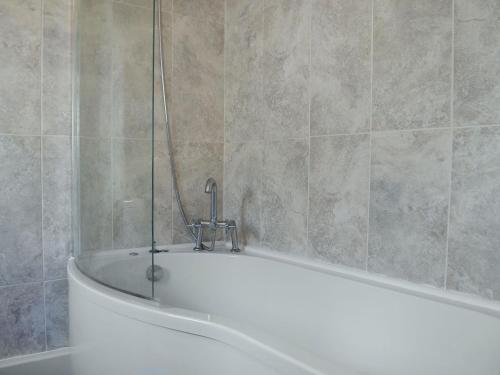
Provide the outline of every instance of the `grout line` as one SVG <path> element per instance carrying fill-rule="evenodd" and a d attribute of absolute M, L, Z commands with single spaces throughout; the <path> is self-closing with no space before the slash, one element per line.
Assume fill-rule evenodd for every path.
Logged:
<path fill-rule="evenodd" d="M 151 130 L 150 145 L 151 149 L 150 158 L 151 163 L 150 168 L 151 175 L 150 180 L 151 186 L 149 190 L 151 199 L 150 210 L 151 208 L 150 219 L 151 250 L 152 250 L 150 259 L 154 275 L 155 259 L 154 251 L 156 247 L 156 235 L 155 226 L 156 222 L 155 218 L 156 210 L 155 206 L 156 202 L 155 198 L 156 190 L 155 180 L 156 176 L 156 154 L 157 150 L 156 133 L 156 86 L 156 77 L 157 73 L 156 60 L 156 50 L 157 46 L 156 41 L 161 38 L 162 30 L 158 28 L 156 24 L 158 20 L 162 18 L 162 14 L 159 10 L 155 0 L 153 0 L 151 12 L 152 14 L 152 31 L 151 35 L 152 39 L 152 52 L 150 60 L 151 64 L 151 75 L 152 79 L 151 86 Z M 150 290 L 152 299 L 155 300 L 155 283 L 152 281 Z"/>
<path fill-rule="evenodd" d="M 264 0 L 256 0 L 259 1 L 258 7 L 259 11 L 260 33 L 261 38 L 258 47 L 257 55 L 258 59 L 259 83 L 259 94 L 261 102 L 263 108 L 267 106 L 265 102 L 264 89 L 264 57 L 265 31 L 265 14 L 266 16 Z M 259 235 L 258 242 L 260 247 L 263 248 L 264 242 L 264 234 L 265 232 L 263 208 L 264 198 L 264 181 L 266 153 L 267 149 L 265 141 L 266 129 L 265 125 L 262 130 L 260 143 L 262 148 L 262 157 L 260 165 L 260 170 L 259 193 L 260 197 L 259 208 Z"/>
<path fill-rule="evenodd" d="M 63 281 L 69 279 L 66 277 L 62 278 L 60 278 L 45 280 L 42 282 L 45 284 L 50 284 L 48 283 Z"/>
<path fill-rule="evenodd" d="M 223 55 L 223 122 L 222 126 L 223 134 L 223 142 L 222 146 L 223 150 L 222 157 L 222 218 L 224 221 L 225 209 L 226 185 L 225 181 L 226 173 L 226 167 L 225 163 L 226 157 L 226 148 L 225 144 L 226 134 L 226 52 L 226 45 L 227 27 L 226 23 L 227 11 L 227 0 L 224 0 L 223 27 L 223 47 L 222 51 Z M 228 239 L 224 237 L 224 243 Z M 234 220 L 238 220 L 235 217 Z"/>
<path fill-rule="evenodd" d="M 366 235 L 366 249 L 365 266 L 365 270 L 368 271 L 369 259 L 369 250 L 370 228 L 371 194 L 371 189 L 372 167 L 372 161 L 373 139 L 371 135 L 369 137 L 369 148 L 368 153 L 369 151 L 368 164 L 368 187 L 367 208 L 367 212 Z"/>
<path fill-rule="evenodd" d="M 152 138 L 134 137 L 112 136 L 101 137 L 95 136 L 79 136 L 79 138 L 84 139 L 100 140 L 104 140 L 133 141 L 141 141 L 150 142 Z M 198 141 L 186 142 L 178 142 L 176 141 L 173 143 L 178 144 L 203 144 L 224 143 L 222 142 L 213 141 L 205 142 Z M 157 140 L 155 141 L 162 142 L 162 140 L 161 140 Z M 59 136 L 64 138 L 64 135 Z"/>
<path fill-rule="evenodd" d="M 311 135 L 310 138 L 320 138 L 337 137 L 348 136 L 371 135 L 379 135 L 403 133 L 416 132 L 451 130 L 470 129 L 492 128 L 500 127 L 500 124 L 483 124 L 485 125 L 452 126 L 425 128 L 398 129 L 384 130 L 374 130 L 370 132 L 344 133 L 331 134 Z M 227 141 L 224 143 L 233 144 L 247 144 L 263 142 L 267 144 L 271 144 L 276 142 L 295 141 L 302 141 L 307 140 L 307 137 L 297 138 L 267 139 L 263 141 L 259 140 L 254 140 L 246 141 L 242 140 L 236 141 Z M 175 142 L 179 144 L 184 144 L 181 142 Z M 207 143 L 213 143 L 212 141 Z"/>
<path fill-rule="evenodd" d="M 45 210 L 45 203 L 44 205 L 45 200 L 44 177 L 44 162 L 45 156 L 44 147 L 45 143 L 44 141 L 44 137 L 40 136 L 40 170 L 41 176 L 40 174 L 41 194 L 41 239 L 42 261 L 42 278 L 44 281 L 46 277 L 45 270 L 45 249 L 46 251 L 45 244 L 44 228 L 45 222 L 44 218 Z M 43 119 L 41 122 L 43 123 Z"/>
<path fill-rule="evenodd" d="M 307 139 L 308 145 L 307 177 L 307 190 L 306 213 L 306 242 L 305 244 L 306 248 L 305 253 L 308 254 L 309 250 L 309 236 L 310 214 L 310 196 L 311 164 L 311 98 L 312 54 L 312 19 L 313 7 L 312 2 L 309 2 L 309 18 L 308 16 L 309 26 L 308 44 L 309 50 L 308 73 L 307 96 L 308 94 L 308 135 Z"/>
<path fill-rule="evenodd" d="M 448 197 L 448 205 L 446 235 L 445 255 L 444 274 L 443 289 L 447 290 L 448 273 L 449 251 L 450 224 L 451 218 L 451 207 L 452 187 L 453 165 L 453 150 L 454 128 L 454 79 L 455 73 L 454 60 L 455 50 L 454 46 L 455 42 L 455 0 L 452 0 L 451 47 L 451 80 L 450 89 L 451 93 L 450 98 L 450 121 L 451 125 L 450 144 L 450 155 L 449 153 L 450 160 L 449 167 L 450 169 L 449 174 Z"/>
<path fill-rule="evenodd" d="M 377 130 L 373 130 L 372 133 L 374 135 L 378 135 L 404 133 L 424 132 L 429 131 L 437 131 L 448 130 L 452 128 L 449 126 L 444 126 L 442 127 L 436 127 L 422 128 L 400 129 Z"/>
<path fill-rule="evenodd" d="M 431 131 L 463 129 L 477 129 L 495 127 L 500 127 L 500 124 L 486 124 L 482 125 L 478 125 L 456 126 L 446 126 L 438 127 L 418 128 L 402 129 L 380 130 L 375 130 L 371 133 L 376 134 L 399 133 L 412 132 L 420 132 Z"/>
<path fill-rule="evenodd" d="M 102 137 L 98 136 L 93 136 L 81 135 L 77 137 L 81 139 L 102 140 L 120 140 L 127 141 L 125 140 L 140 141 L 151 141 L 151 138 L 135 137 L 111 136 Z M 39 136 L 48 137 L 64 137 L 71 138 L 72 136 L 68 134 L 46 134 L 42 135 L 38 134 L 27 134 L 5 133 L 0 132 L 0 136 L 25 137 L 41 137 Z M 221 144 L 225 142 L 219 141 L 190 141 L 186 142 L 176 141 L 173 143 L 178 144 Z M 247 142 L 240 142 L 243 143 L 248 143 L 253 141 Z M 232 143 L 238 143 L 237 141 Z M 231 143 L 230 141 L 226 143 Z"/>
<path fill-rule="evenodd" d="M 40 175 L 41 191 L 41 239 L 42 261 L 42 287 L 44 311 L 44 339 L 45 351 L 48 347 L 47 336 L 47 317 L 46 319 L 47 311 L 46 303 L 45 282 L 45 259 L 44 218 L 44 193 L 44 144 L 43 140 L 44 124 L 43 96 L 44 78 L 44 34 L 45 23 L 44 17 L 46 1 L 45 0 L 41 0 L 41 9 L 40 20 L 41 24 L 40 33 L 40 136 L 40 169 L 41 177 Z"/>
<path fill-rule="evenodd" d="M 48 137 L 65 137 L 70 138 L 71 136 L 72 135 L 68 135 L 54 134 L 55 135 L 50 134 L 46 134 L 40 135 L 42 134 L 26 134 L 6 133 L 1 133 L 0 131 L 0 136 L 5 137 L 43 137 L 47 138 Z M 90 138 L 94 138 L 92 137 L 87 137 Z"/>
<path fill-rule="evenodd" d="M 112 138 L 109 145 L 110 147 L 109 153 L 110 151 L 110 155 L 111 181 L 111 249 L 114 249 L 114 202 L 115 196 L 114 198 L 115 193 L 114 188 L 114 167 L 115 169 L 114 162 L 114 142 Z"/>
<path fill-rule="evenodd" d="M 322 138 L 337 137 L 350 136 L 369 135 L 370 133 L 370 131 L 366 132 L 363 132 L 347 133 L 326 134 L 320 135 L 311 135 L 310 138 Z"/>
<path fill-rule="evenodd" d="M 111 245 L 111 249 L 114 249 L 114 192 L 114 177 L 114 157 L 113 152 L 115 127 L 114 100 L 113 101 L 114 95 L 114 60 L 115 56 L 113 52 L 115 47 L 112 45 L 109 51 L 110 55 L 110 64 L 111 78 L 109 83 L 110 95 L 110 119 L 109 142 L 110 164 L 110 178 L 111 184 L 110 188 L 111 198 L 111 229 L 110 227 L 111 234 L 110 239 Z M 113 32 L 115 25 L 115 21 L 114 12 L 112 8 L 111 13 L 111 29 Z M 102 247 L 102 244 L 99 245 Z"/>
<path fill-rule="evenodd" d="M 266 139 L 262 141 L 265 144 L 272 145 L 270 144 L 279 143 L 292 142 L 307 141 L 309 137 L 307 136 L 303 136 L 305 137 L 300 137 L 282 138 L 280 139 L 276 138 Z"/>
<path fill-rule="evenodd" d="M 244 144 L 261 144 L 265 141 L 261 140 L 250 140 L 248 141 L 227 141 L 223 143 L 228 144 L 237 145 Z"/>
<path fill-rule="evenodd" d="M 0 289 L 5 289 L 10 288 L 23 286 L 30 285 L 38 285 L 43 284 L 46 282 L 42 280 L 38 280 L 40 281 L 35 281 L 19 282 L 7 284 L 0 285 Z"/>
<path fill-rule="evenodd" d="M 366 244 L 365 265 L 364 269 L 368 272 L 369 253 L 369 244 L 370 222 L 371 189 L 372 158 L 372 146 L 373 116 L 373 89 L 374 61 L 374 0 L 371 0 L 371 25 L 370 60 L 370 124 L 368 158 L 368 186 L 367 209 L 366 237 Z"/>
<path fill-rule="evenodd" d="M 112 0 L 112 3 L 124 6 L 129 6 L 134 8 L 138 8 L 146 10 L 150 10 L 153 8 L 143 5 L 142 5 L 131 3 L 127 1 L 121 0 Z"/>
<path fill-rule="evenodd" d="M 500 127 L 500 123 L 498 124 L 487 124 L 471 125 L 449 126 L 421 128 L 400 129 L 378 130 L 373 130 L 372 134 L 381 134 L 407 132 L 412 132 L 446 130 L 475 129 Z M 107 140 L 113 139 L 120 140 L 141 140 L 148 141 L 150 138 L 111 136 L 104 137 L 80 135 L 79 138 L 84 139 Z M 198 141 L 192 142 L 185 142 L 175 141 L 174 143 L 179 145 L 188 144 L 202 144 L 225 143 L 241 144 L 246 143 L 255 143 L 262 142 L 262 140 L 253 140 L 249 141 L 241 140 L 239 141 L 229 141 L 221 142 L 217 141 L 203 142 Z M 343 133 L 333 134 L 311 135 L 311 138 L 315 138 L 341 136 L 370 134 L 370 132 L 360 132 L 358 133 Z M 5 133 L 0 132 L 0 137 L 4 136 L 21 137 L 40 137 L 40 134 L 27 134 Z M 268 143 L 283 141 L 304 140 L 308 137 L 287 138 L 263 140 Z M 55 134 L 46 134 L 42 137 L 71 137 L 71 135 Z"/>
<path fill-rule="evenodd" d="M 55 134 L 43 134 L 42 137 L 45 138 L 55 138 L 53 137 L 60 138 L 71 138 L 71 135 Z"/>
<path fill-rule="evenodd" d="M 0 133 L 0 137 L 41 137 L 41 134 L 24 134 L 6 133 Z"/>
<path fill-rule="evenodd" d="M 174 111 L 174 66 L 175 62 L 174 47 L 174 32 L 175 28 L 174 17 L 174 1 L 172 0 L 170 10 L 170 33 L 171 47 L 170 45 L 171 53 L 171 64 L 170 68 L 171 72 L 171 84 L 170 91 L 172 99 L 170 103 L 170 107 L 171 111 L 167 121 L 169 121 L 168 126 L 169 124 L 171 135 L 173 131 L 174 119 L 173 115 Z M 174 212 L 174 204 L 177 204 L 174 200 L 174 189 L 172 175 L 171 178 L 171 192 L 170 196 L 171 204 L 171 222 L 170 226 L 171 236 L 171 243 L 175 243 L 174 238 L 175 217 Z M 172 150 L 167 150 L 171 153 L 172 157 L 175 157 L 174 153 L 175 149 L 173 139 L 171 143 Z M 168 98 L 164 98 L 168 106 Z M 177 173 L 174 169 L 171 173 Z M 167 95 L 166 89 L 164 94 Z M 166 127 L 163 131 L 167 131 Z"/>

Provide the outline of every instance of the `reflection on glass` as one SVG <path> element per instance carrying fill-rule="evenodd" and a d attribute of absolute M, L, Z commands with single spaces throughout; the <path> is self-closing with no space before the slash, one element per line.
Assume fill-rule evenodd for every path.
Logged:
<path fill-rule="evenodd" d="M 123 2 L 104 0 L 76 0 L 75 15 L 77 29 L 75 44 L 75 98 L 74 140 L 75 189 L 74 212 L 75 254 L 79 268 L 89 276 L 112 287 L 148 298 L 152 298 L 152 286 L 146 275 L 148 267 L 152 265 L 152 256 L 149 251 L 152 245 L 153 149 L 153 70 L 154 0 Z M 131 265 L 124 271 L 122 263 Z M 122 270 L 114 273 L 112 267 Z"/>

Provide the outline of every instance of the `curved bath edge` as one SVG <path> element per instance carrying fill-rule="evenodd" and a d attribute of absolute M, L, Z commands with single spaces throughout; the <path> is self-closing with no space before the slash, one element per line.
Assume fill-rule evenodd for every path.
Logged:
<path fill-rule="evenodd" d="M 266 333 L 219 316 L 175 307 L 161 305 L 159 302 L 130 295 L 99 283 L 84 275 L 76 265 L 73 257 L 68 261 L 68 275 L 71 290 L 80 298 L 84 298 L 106 310 L 137 321 L 163 328 L 203 337 L 220 342 L 235 348 L 268 365 L 284 374 L 339 375 L 358 375 L 359 373 L 340 365 L 328 362 Z"/>
<path fill-rule="evenodd" d="M 68 347 L 37 353 L 22 355 L 8 358 L 0 360 L 0 375 L 23 375 L 27 374 L 48 375 L 66 375 L 71 374 L 70 361 L 73 349 Z"/>

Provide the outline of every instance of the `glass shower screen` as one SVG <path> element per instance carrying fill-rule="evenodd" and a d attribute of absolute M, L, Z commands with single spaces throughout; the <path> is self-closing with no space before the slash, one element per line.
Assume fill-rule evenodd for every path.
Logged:
<path fill-rule="evenodd" d="M 146 272 L 153 264 L 153 255 L 150 251 L 153 246 L 153 177 L 154 129 L 153 125 L 154 51 L 154 35 L 155 5 L 153 0 L 116 1 L 106 0 L 76 0 L 74 16 L 76 29 L 74 48 L 75 59 L 73 147 L 74 183 L 73 221 L 74 233 L 74 253 L 79 269 L 97 281 L 126 292 L 148 298 L 153 298 L 153 284 Z"/>

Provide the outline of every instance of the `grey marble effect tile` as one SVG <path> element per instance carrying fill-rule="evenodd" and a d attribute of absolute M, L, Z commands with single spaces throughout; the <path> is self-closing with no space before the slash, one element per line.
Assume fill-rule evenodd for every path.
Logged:
<path fill-rule="evenodd" d="M 308 95 L 310 50 L 309 45 L 309 32 L 310 28 L 309 15 L 310 9 L 309 2 L 304 0 L 273 0 L 267 2 L 264 12 L 263 70 L 264 90 L 264 114 L 266 119 L 265 136 L 266 140 L 279 140 L 306 137 L 309 133 L 309 102 Z"/>
<path fill-rule="evenodd" d="M 443 286 L 446 251 L 446 244 L 448 209 L 451 148 L 451 132 L 447 130 L 431 130 L 424 131 L 378 134 L 373 137 L 372 144 L 371 188 L 369 230 L 369 247 L 368 270 L 421 283 Z"/>
<path fill-rule="evenodd" d="M 148 8 L 152 8 L 154 4 L 154 0 L 112 0 L 118 3 Z M 161 0 L 162 10 L 170 10 L 172 5 L 172 0 Z"/>
<path fill-rule="evenodd" d="M 152 175 L 152 151 L 151 142 L 146 140 L 115 140 L 113 142 L 113 216 L 113 245 L 115 249 L 142 247 L 150 246 L 152 242 L 151 233 L 152 189 L 151 183 Z"/>
<path fill-rule="evenodd" d="M 174 20 L 173 38 L 174 47 L 173 76 L 172 121 L 173 139 L 177 142 L 224 142 L 224 25 L 212 22 L 207 19 L 200 20 L 189 16 L 175 15 Z"/>
<path fill-rule="evenodd" d="M 113 48 L 112 53 L 113 89 L 112 93 L 113 133 L 114 137 L 143 138 L 151 138 L 152 134 L 151 108 L 153 83 L 151 62 L 153 54 L 153 47 L 152 10 L 119 3 L 113 3 L 113 31 L 112 36 Z"/>
<path fill-rule="evenodd" d="M 311 152 L 309 194 L 309 245 L 311 252 L 319 258 L 326 261 L 364 269 L 367 255 L 367 224 L 368 214 L 370 143 L 368 135 L 350 135 L 343 136 L 311 138 Z"/>
<path fill-rule="evenodd" d="M 224 24 L 224 14 L 225 0 L 173 0 L 173 10 L 175 15 L 182 16 L 186 16 L 201 20 L 207 20 L 211 22 L 215 22 L 220 24 Z"/>
<path fill-rule="evenodd" d="M 163 12 L 172 12 L 173 8 L 173 0 L 161 0 L 161 8 Z M 150 0 L 133 0 L 136 1 L 152 1 Z"/>
<path fill-rule="evenodd" d="M 0 67 L 0 124 L 0 133 L 40 135 L 40 88 L 41 82 L 40 71 L 41 27 L 41 0 L 25 0 L 21 1 L 0 1 Z"/>
<path fill-rule="evenodd" d="M 87 0 L 80 2 L 79 13 L 79 34 L 80 52 L 79 121 L 79 134 L 83 136 L 96 137 L 109 137 L 111 133 L 112 118 L 111 114 L 112 102 L 112 39 L 113 22 L 112 2 L 108 0 Z"/>
<path fill-rule="evenodd" d="M 308 250 L 306 245 L 307 229 L 308 149 L 308 141 L 280 141 L 265 144 L 262 183 L 262 247 L 304 256 L 308 256 Z"/>
<path fill-rule="evenodd" d="M 260 143 L 245 143 L 233 144 L 225 143 L 224 177 L 224 213 L 226 218 L 236 220 L 238 226 L 240 246 L 248 245 L 259 246 L 261 237 L 261 215 L 263 156 L 264 145 Z"/>
<path fill-rule="evenodd" d="M 180 194 L 189 221 L 201 218 L 210 218 L 210 195 L 204 192 L 206 182 L 209 177 L 213 177 L 216 181 L 218 185 L 218 218 L 224 218 L 222 202 L 223 202 L 223 161 L 224 145 L 221 143 L 190 143 L 186 144 L 178 144 L 174 145 L 177 174 Z M 174 202 L 173 209 L 174 214 L 173 231 L 173 239 L 174 243 L 181 243 L 192 242 L 183 224 L 176 204 Z"/>
<path fill-rule="evenodd" d="M 107 140 L 81 137 L 80 142 L 80 205 L 81 247 L 82 251 L 99 250 L 107 250 L 112 248 L 112 186 L 111 153 L 111 142 Z"/>
<path fill-rule="evenodd" d="M 173 219 L 172 214 L 172 182 L 170 165 L 168 155 L 168 150 L 165 142 L 155 142 L 155 181 L 154 192 L 155 196 L 154 203 L 154 232 L 156 244 L 160 246 L 172 243 L 172 223 Z"/>
<path fill-rule="evenodd" d="M 452 0 L 424 0 L 416 2 L 409 0 L 375 0 L 374 6 L 373 111 L 373 130 L 411 129 L 450 126 L 451 55 L 452 35 Z"/>
<path fill-rule="evenodd" d="M 65 136 L 45 136 L 42 141 L 43 167 L 42 181 L 43 185 L 43 234 L 44 272 L 45 280 L 62 278 L 66 277 L 66 265 L 72 249 L 71 214 L 71 147 L 70 138 Z"/>
<path fill-rule="evenodd" d="M 69 342 L 68 338 L 69 332 L 68 292 L 68 281 L 64 278 L 63 280 L 51 281 L 44 283 L 46 314 L 46 324 L 47 346 L 47 350 L 52 350 L 68 346 Z"/>
<path fill-rule="evenodd" d="M 500 203 L 498 198 L 500 194 L 500 128 L 490 128 L 464 129 L 455 129 L 454 142 L 452 189 L 447 288 L 480 295 L 489 298 L 500 299 L 500 275 L 498 271 L 500 264 L 500 238 L 498 229 L 500 225 Z"/>
<path fill-rule="evenodd" d="M 262 64 L 263 42 L 263 1 L 247 0 L 232 0 L 227 2 L 225 33 L 226 37 L 225 44 L 225 142 L 242 142 L 262 140 L 264 136 L 265 122 L 264 113 Z"/>
<path fill-rule="evenodd" d="M 339 0 L 313 0 L 312 5 L 311 70 L 311 135 L 343 134 L 366 132 L 370 130 L 371 103 L 371 57 L 372 1 L 366 0 L 343 1 Z"/>
<path fill-rule="evenodd" d="M 0 325 L 0 358 L 4 358 L 13 356 L 33 353 L 45 350 L 45 337 L 43 289 L 42 283 L 28 284 L 4 287 L 0 287 Z"/>
<path fill-rule="evenodd" d="M 455 115 L 455 125 L 461 126 L 500 124 L 500 3 L 496 0 L 455 0 L 455 52 L 454 75 L 455 101 L 454 105 Z"/>
<path fill-rule="evenodd" d="M 43 86 L 42 90 L 43 124 L 43 134 L 71 135 L 72 107 L 71 99 L 72 95 L 71 52 L 71 3 L 66 0 L 45 0 L 44 4 L 43 54 Z"/>
<path fill-rule="evenodd" d="M 2 194 L 0 194 L 0 236 L 1 240 L 0 249 L 0 285 L 24 282 L 37 281 L 42 280 L 42 231 L 41 227 L 42 215 L 41 174 L 41 160 L 40 137 L 16 136 L 0 136 L 0 183 Z"/>

